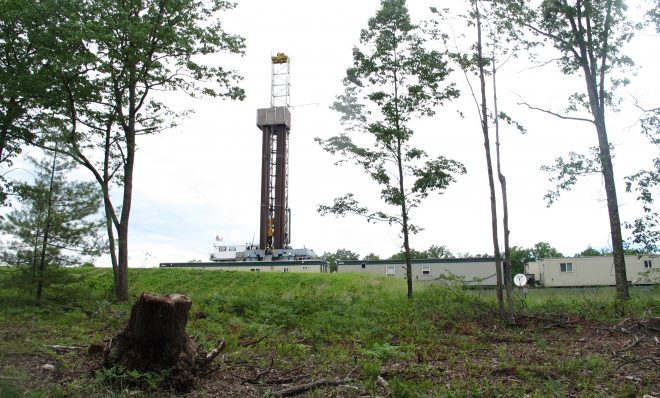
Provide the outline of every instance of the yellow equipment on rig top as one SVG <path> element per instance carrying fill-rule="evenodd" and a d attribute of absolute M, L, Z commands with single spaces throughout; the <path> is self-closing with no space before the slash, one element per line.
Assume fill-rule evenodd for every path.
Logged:
<path fill-rule="evenodd" d="M 272 63 L 277 64 L 281 64 L 286 63 L 289 61 L 289 57 L 286 54 L 282 53 L 277 53 L 276 55 L 271 57 Z"/>

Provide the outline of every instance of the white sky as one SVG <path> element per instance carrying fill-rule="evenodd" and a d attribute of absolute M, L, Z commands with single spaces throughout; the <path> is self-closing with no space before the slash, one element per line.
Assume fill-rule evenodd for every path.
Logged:
<path fill-rule="evenodd" d="M 342 90 L 341 80 L 351 63 L 351 49 L 359 40 L 359 33 L 380 6 L 377 0 L 337 0 L 330 2 L 291 0 L 238 0 L 238 8 L 222 17 L 227 31 L 245 36 L 247 48 L 245 58 L 220 56 L 217 62 L 235 66 L 243 76 L 247 99 L 241 102 L 189 98 L 169 93 L 167 100 L 173 107 L 194 109 L 195 113 L 173 130 L 151 137 L 141 137 L 138 143 L 129 242 L 131 266 L 156 266 L 161 262 L 206 261 L 217 234 L 232 243 L 258 241 L 261 132 L 255 125 L 257 109 L 270 105 L 270 55 L 282 51 L 291 57 L 291 105 L 312 104 L 293 108 L 290 141 L 289 202 L 292 213 L 292 246 L 312 248 L 319 254 L 345 248 L 363 255 L 373 252 L 384 258 L 400 251 L 399 230 L 394 226 L 370 224 L 358 217 L 322 217 L 315 211 L 318 204 L 331 204 L 334 197 L 350 192 L 372 208 L 380 208 L 379 187 L 354 166 L 334 167 L 335 158 L 324 152 L 313 137 L 327 138 L 340 133 L 339 115 L 328 107 Z M 526 59 L 512 60 L 500 70 L 499 88 L 500 108 L 524 124 L 528 131 L 525 136 L 507 127 L 502 133 L 503 167 L 509 190 L 511 244 L 527 247 L 544 240 L 569 256 L 591 245 L 596 248 L 609 247 L 609 228 L 604 189 L 599 175 L 582 180 L 573 191 L 565 193 L 553 207 L 547 208 L 542 197 L 551 186 L 540 166 L 551 163 L 556 157 L 597 145 L 595 129 L 589 124 L 564 121 L 516 105 L 520 97 L 535 105 L 558 111 L 564 108 L 573 83 L 583 89 L 584 82 L 561 75 L 554 65 L 529 70 Z M 492 253 L 488 186 L 482 136 L 474 104 L 460 71 L 454 76 L 465 97 L 438 110 L 438 116 L 415 125 L 415 142 L 432 156 L 441 155 L 463 162 L 469 171 L 441 195 L 432 195 L 411 216 L 425 231 L 411 237 L 411 246 L 421 251 L 433 244 L 446 246 L 454 253 Z M 640 68 L 630 87 L 620 91 L 625 100 L 622 112 L 608 114 L 610 140 L 616 147 L 615 169 L 622 220 L 632 220 L 640 211 L 633 195 L 625 193 L 624 176 L 649 167 L 657 152 L 638 131 L 638 112 L 630 105 L 631 93 L 648 107 L 658 106 L 660 87 L 656 74 L 659 66 L 658 36 L 640 35 L 628 51 Z M 439 1 L 411 0 L 409 6 L 414 23 L 431 17 L 429 6 L 460 6 L 464 0 Z M 457 117 L 458 108 L 466 114 L 466 120 Z M 102 257 L 97 264 L 106 265 L 110 260 Z"/>

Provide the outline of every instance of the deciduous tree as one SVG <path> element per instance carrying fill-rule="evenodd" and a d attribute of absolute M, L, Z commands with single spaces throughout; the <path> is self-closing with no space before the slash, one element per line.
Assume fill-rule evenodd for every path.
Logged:
<path fill-rule="evenodd" d="M 233 3 L 220 0 L 201 2 L 190 0 L 161 1 L 153 0 L 120 2 L 109 0 L 49 0 L 25 5 L 40 8 L 44 19 L 43 25 L 51 40 L 42 45 L 53 49 L 49 52 L 42 51 L 43 61 L 58 65 L 52 70 L 57 80 L 57 92 L 61 94 L 61 102 L 51 108 L 50 128 L 32 143 L 61 151 L 92 172 L 103 193 L 107 229 L 117 297 L 123 300 L 128 299 L 128 235 L 132 201 L 134 169 L 138 137 L 159 132 L 173 126 L 181 115 L 175 113 L 159 100 L 157 92 L 167 90 L 179 90 L 189 94 L 242 99 L 245 93 L 236 84 L 239 78 L 233 71 L 224 69 L 208 57 L 226 53 L 243 54 L 243 38 L 225 32 L 218 18 L 219 13 L 234 7 Z"/>
<path fill-rule="evenodd" d="M 418 251 L 414 249 L 410 248 L 410 255 L 412 259 L 431 259 L 450 258 L 454 258 L 454 255 L 444 245 L 440 246 L 436 245 L 432 245 L 426 250 L 422 251 Z M 398 253 L 391 256 L 390 259 L 405 260 L 406 251 L 402 251 Z"/>
<path fill-rule="evenodd" d="M 526 263 L 531 261 L 535 261 L 532 255 L 532 250 L 517 246 L 513 245 L 510 249 L 511 257 L 511 270 L 513 274 L 524 273 L 525 268 L 524 267 Z"/>
<path fill-rule="evenodd" d="M 334 272 L 337 271 L 337 261 L 344 260 L 359 260 L 359 254 L 347 249 L 339 249 L 333 253 L 325 253 L 321 256 L 327 261 L 329 268 L 330 272 Z"/>
<path fill-rule="evenodd" d="M 625 226 L 632 231 L 632 243 L 631 248 L 646 253 L 660 253 L 660 213 L 654 200 L 660 196 L 660 154 L 653 161 L 652 168 L 645 170 L 641 170 L 633 175 L 626 177 L 626 191 L 637 193 L 637 199 L 642 205 L 643 214 L 632 222 L 626 222 Z M 660 108 L 644 110 L 641 120 L 641 127 L 643 132 L 652 144 L 660 150 Z"/>
<path fill-rule="evenodd" d="M 370 177 L 381 186 L 381 196 L 385 204 L 396 209 L 396 213 L 370 210 L 362 206 L 350 193 L 336 199 L 332 206 L 318 206 L 322 214 L 332 213 L 337 215 L 356 214 L 373 221 L 383 221 L 401 227 L 402 245 L 405 253 L 408 297 L 412 298 L 412 273 L 409 235 L 420 230 L 411 221 L 410 214 L 431 192 L 445 189 L 455 179 L 455 175 L 465 173 L 462 163 L 440 156 L 430 160 L 425 150 L 413 147 L 410 142 L 413 135 L 411 120 L 434 115 L 436 107 L 458 95 L 455 85 L 443 82 L 450 72 L 445 55 L 437 51 L 428 51 L 418 26 L 411 22 L 405 0 L 382 0 L 380 8 L 360 35 L 360 45 L 353 48 L 353 66 L 348 69 L 344 80 L 345 92 L 337 98 L 332 108 L 341 113 L 346 132 L 325 140 L 317 139 L 326 151 L 337 154 L 363 168 Z M 370 142 L 365 145 L 361 144 L 363 138 Z"/>
<path fill-rule="evenodd" d="M 626 18 L 627 4 L 622 0 L 543 0 L 540 5 L 527 0 L 507 1 L 510 18 L 559 52 L 558 63 L 563 74 L 581 76 L 584 80 L 584 88 L 571 95 L 567 114 L 561 114 L 527 104 L 530 108 L 542 111 L 564 119 L 586 122 L 593 126 L 598 139 L 598 157 L 605 186 L 613 251 L 617 298 L 628 299 L 628 292 L 621 226 L 615 180 L 607 129 L 606 112 L 616 106 L 614 90 L 628 82 L 627 78 L 616 73 L 633 64 L 632 60 L 621 52 L 625 44 L 629 42 L 638 26 Z"/>
<path fill-rule="evenodd" d="M 498 57 L 504 55 L 510 50 L 500 44 L 500 35 L 506 31 L 502 26 L 505 22 L 502 16 L 501 7 L 496 1 L 468 0 L 467 5 L 468 9 L 466 15 L 460 15 L 462 22 L 472 29 L 469 50 L 464 53 L 458 46 L 451 56 L 463 71 L 476 107 L 483 139 L 490 197 L 492 243 L 494 252 L 498 303 L 500 316 L 504 318 L 506 313 L 508 318 L 513 320 L 513 306 L 511 260 L 509 240 L 509 214 L 506 179 L 503 172 L 500 145 L 500 118 L 522 129 L 507 115 L 498 111 L 497 83 Z M 501 194 L 501 203 L 503 212 L 502 223 L 503 235 L 499 231 L 497 191 L 495 185 L 495 171 L 499 182 Z M 493 165 L 491 141 L 493 132 L 495 140 L 495 169 Z M 505 287 L 507 307 L 505 312 L 503 286 Z M 443 16 L 437 8 L 431 8 L 436 15 Z M 503 236 L 504 253 L 501 252 L 500 242 Z M 475 75 L 478 82 L 472 82 Z"/>
<path fill-rule="evenodd" d="M 43 95 L 52 83 L 49 64 L 38 59 L 36 55 L 38 45 L 33 34 L 40 23 L 37 11 L 22 0 L 8 0 L 0 2 L 0 205 L 4 203 L 12 183 L 4 177 L 10 170 L 13 158 L 22 151 L 25 139 L 31 137 L 39 119 L 39 110 L 42 106 Z"/>
<path fill-rule="evenodd" d="M 537 242 L 531 249 L 532 259 L 536 261 L 544 258 L 563 257 L 563 254 L 546 242 Z"/>

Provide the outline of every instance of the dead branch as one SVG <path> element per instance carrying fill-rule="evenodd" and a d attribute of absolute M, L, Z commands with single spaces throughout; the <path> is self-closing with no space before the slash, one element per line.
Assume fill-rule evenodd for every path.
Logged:
<path fill-rule="evenodd" d="M 280 384 L 290 383 L 298 381 L 305 378 L 309 376 L 310 375 L 306 375 L 302 374 L 304 375 L 299 375 L 283 377 L 273 378 L 275 379 L 269 379 L 265 380 L 265 384 L 269 385 Z"/>
<path fill-rule="evenodd" d="M 259 343 L 264 340 L 269 336 L 266 335 L 262 337 L 255 340 L 250 340 L 238 341 L 237 345 L 241 347 L 246 347 L 254 345 Z"/>
<path fill-rule="evenodd" d="M 354 372 L 358 369 L 360 365 L 356 365 L 356 366 L 352 368 L 344 378 L 345 379 L 350 379 L 350 378 Z"/>
<path fill-rule="evenodd" d="M 614 351 L 612 356 L 615 357 L 622 353 L 631 349 L 638 345 L 643 340 L 638 337 L 639 336 L 634 336 L 634 338 L 633 342 L 623 347 L 619 350 L 618 351 Z"/>
<path fill-rule="evenodd" d="M 224 340 L 220 340 L 216 346 L 214 350 L 207 354 L 204 360 L 205 364 L 207 365 L 213 361 L 225 348 L 226 347 L 226 343 Z"/>
<path fill-rule="evenodd" d="M 631 321 L 633 319 L 629 318 L 626 318 L 613 327 L 614 330 L 616 330 L 620 328 L 627 322 Z"/>
<path fill-rule="evenodd" d="M 563 328 L 567 329 L 570 328 L 574 328 L 577 326 L 573 323 L 569 322 L 563 322 L 559 321 L 561 322 L 556 322 L 545 326 L 544 329 L 557 328 Z"/>
<path fill-rule="evenodd" d="M 623 366 L 635 363 L 641 362 L 646 360 L 650 360 L 652 362 L 657 366 L 655 367 L 660 367 L 660 362 L 659 364 L 655 357 L 644 357 L 636 359 L 635 359 L 624 362 L 618 365 L 616 369 L 617 370 L 623 367 Z"/>
<path fill-rule="evenodd" d="M 255 376 L 247 379 L 244 379 L 242 383 L 254 383 L 258 381 L 262 377 L 267 374 L 270 373 L 273 368 L 274 364 L 274 355 L 270 357 L 270 362 L 269 364 L 264 370 L 257 372 Z"/>
<path fill-rule="evenodd" d="M 545 326 L 544 329 L 553 328 L 553 327 L 566 328 L 576 327 L 575 325 L 583 321 L 585 316 L 581 316 L 576 319 L 570 319 L 570 316 L 566 321 L 541 317 L 530 315 L 519 315 L 518 318 L 522 318 L 538 320 L 544 322 L 550 322 L 551 324 Z"/>
<path fill-rule="evenodd" d="M 55 352 L 60 353 L 71 352 L 76 351 L 83 350 L 87 347 L 81 346 L 69 346 L 57 345 L 53 345 L 49 347 L 55 351 Z"/>
<path fill-rule="evenodd" d="M 279 392 L 273 392 L 272 395 L 279 398 L 293 396 L 305 392 L 309 391 L 318 387 L 327 386 L 331 386 L 342 385 L 352 380 L 348 379 L 341 379 L 331 380 L 319 379 L 321 380 L 314 381 L 307 383 L 287 388 Z"/>

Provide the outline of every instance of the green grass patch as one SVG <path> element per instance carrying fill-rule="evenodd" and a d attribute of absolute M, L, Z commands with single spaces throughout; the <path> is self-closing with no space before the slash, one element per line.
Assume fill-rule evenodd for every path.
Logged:
<path fill-rule="evenodd" d="M 13 282 L 18 276 L 15 269 L 2 267 L 0 271 L 0 363 L 11 363 L 10 356 L 38 354 L 63 364 L 68 369 L 79 367 L 81 360 L 53 353 L 51 345 L 87 345 L 100 342 L 117 334 L 127 321 L 133 301 L 144 291 L 163 294 L 178 293 L 187 295 L 193 301 L 187 331 L 209 350 L 221 338 L 228 342 L 227 361 L 235 359 L 251 372 L 267 367 L 271 357 L 279 372 L 288 372 L 305 365 L 304 375 L 310 379 L 337 377 L 350 373 L 360 382 L 354 386 L 366 394 L 396 397 L 441 396 L 551 396 L 586 395 L 588 390 L 617 395 L 632 388 L 626 383 L 607 384 L 616 372 L 604 353 L 595 352 L 574 358 L 558 358 L 567 354 L 553 331 L 540 327 L 529 332 L 510 327 L 496 319 L 497 308 L 494 290 L 468 290 L 459 285 L 415 284 L 414 300 L 407 300 L 405 281 L 373 275 L 342 274 L 253 273 L 182 269 L 129 269 L 131 301 L 117 303 L 113 297 L 111 269 L 89 268 L 67 269 L 67 283 L 48 286 L 41 303 L 35 302 L 29 289 Z M 656 288 L 632 287 L 630 300 L 622 305 L 614 300 L 614 289 L 532 289 L 526 299 L 516 298 L 517 312 L 542 317 L 559 314 L 576 314 L 587 319 L 615 324 L 625 317 L 648 317 L 660 315 L 660 291 Z M 72 383 L 65 388 L 55 381 L 42 387 L 43 395 L 103 395 L 108 388 L 138 382 L 151 390 L 156 380 L 149 375 L 108 370 L 88 382 Z M 24 372 L 13 375 L 1 374 L 0 395 L 11 397 L 35 391 Z M 644 391 L 652 381 L 641 378 L 634 391 Z M 389 383 L 386 388 L 378 380 L 379 375 L 386 375 Z M 268 386 L 264 385 L 259 390 L 262 394 Z M 529 356 L 515 356 L 528 351 Z"/>

